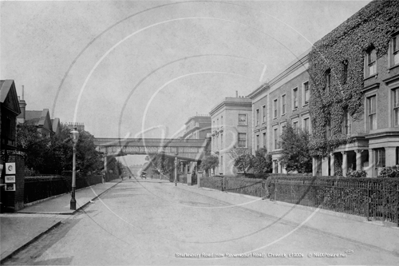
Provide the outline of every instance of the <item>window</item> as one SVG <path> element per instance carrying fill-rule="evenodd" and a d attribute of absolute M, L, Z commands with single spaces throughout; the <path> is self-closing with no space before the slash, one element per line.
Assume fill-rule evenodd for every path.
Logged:
<path fill-rule="evenodd" d="M 332 134 L 331 129 L 331 121 L 329 120 L 327 121 L 326 130 L 326 137 L 327 139 L 331 137 Z"/>
<path fill-rule="evenodd" d="M 221 149 L 223 149 L 224 148 L 223 143 L 223 134 L 221 134 Z"/>
<path fill-rule="evenodd" d="M 264 105 L 263 104 L 262 111 L 263 118 L 262 122 L 265 123 L 266 121 L 266 106 Z"/>
<path fill-rule="evenodd" d="M 399 64 L 399 34 L 398 34 L 392 38 L 392 43 L 391 50 L 392 52 L 390 54 L 391 59 L 390 66 L 394 66 Z"/>
<path fill-rule="evenodd" d="M 259 125 L 259 116 L 260 114 L 259 109 L 256 109 L 256 125 Z"/>
<path fill-rule="evenodd" d="M 310 123 L 309 118 L 304 118 L 303 123 L 304 121 L 303 128 L 304 130 L 308 132 L 310 131 L 309 123 L 309 121 Z"/>
<path fill-rule="evenodd" d="M 393 99 L 393 124 L 395 127 L 399 126 L 399 88 L 396 89 L 392 91 Z"/>
<path fill-rule="evenodd" d="M 246 148 L 246 144 L 247 138 L 246 133 L 238 133 L 238 147 L 241 148 Z"/>
<path fill-rule="evenodd" d="M 348 60 L 344 60 L 342 63 L 343 70 L 342 75 L 342 84 L 346 84 L 347 80 L 348 68 Z"/>
<path fill-rule="evenodd" d="M 328 92 L 330 91 L 331 85 L 331 69 L 327 69 L 325 73 L 325 92 L 329 93 Z"/>
<path fill-rule="evenodd" d="M 223 116 L 221 116 L 221 125 L 222 127 L 224 122 L 223 121 Z"/>
<path fill-rule="evenodd" d="M 260 140 L 259 135 L 256 135 L 256 150 L 259 150 L 260 142 Z"/>
<path fill-rule="evenodd" d="M 239 114 L 238 117 L 238 125 L 247 125 L 247 115 L 245 114 Z"/>
<path fill-rule="evenodd" d="M 276 127 L 274 130 L 274 136 L 273 134 L 274 140 L 274 149 L 278 149 L 278 130 Z"/>
<path fill-rule="evenodd" d="M 396 161 L 395 165 L 399 165 L 399 147 L 396 147 Z"/>
<path fill-rule="evenodd" d="M 385 167 L 385 149 L 383 148 L 379 148 L 381 149 L 376 149 L 375 152 L 376 158 L 374 159 L 376 159 L 375 163 L 376 167 Z"/>
<path fill-rule="evenodd" d="M 344 112 L 342 127 L 342 133 L 346 135 L 350 135 L 351 133 L 351 128 L 350 117 L 347 109 L 345 109 Z"/>
<path fill-rule="evenodd" d="M 293 100 L 293 109 L 295 110 L 298 106 L 298 88 L 294 88 L 293 91 L 293 98 L 292 96 Z"/>
<path fill-rule="evenodd" d="M 286 112 L 286 95 L 282 95 L 281 102 L 282 100 L 282 114 L 283 116 Z"/>
<path fill-rule="evenodd" d="M 369 130 L 372 130 L 377 128 L 376 107 L 376 95 L 367 98 L 367 114 L 368 118 L 367 125 Z"/>
<path fill-rule="evenodd" d="M 263 147 L 266 148 L 267 139 L 266 138 L 266 132 L 264 132 L 263 135 Z"/>
<path fill-rule="evenodd" d="M 305 82 L 303 85 L 304 95 L 303 100 L 304 98 L 304 104 L 302 105 L 307 105 L 309 103 L 310 93 L 309 86 L 309 82 Z"/>
<path fill-rule="evenodd" d="M 276 108 L 278 108 L 277 99 L 275 99 L 274 102 L 274 107 L 273 105 L 274 111 L 274 118 L 277 118 L 278 113 L 278 109 Z"/>
<path fill-rule="evenodd" d="M 376 58 L 377 60 L 376 50 L 374 47 L 370 47 L 366 52 L 365 61 L 365 71 L 364 69 L 365 78 L 375 75 L 377 71 L 376 66 Z"/>

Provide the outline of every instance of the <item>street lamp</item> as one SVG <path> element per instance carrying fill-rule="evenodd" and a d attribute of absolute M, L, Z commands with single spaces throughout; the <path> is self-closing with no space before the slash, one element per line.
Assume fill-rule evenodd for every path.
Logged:
<path fill-rule="evenodd" d="M 78 141 L 79 135 L 79 133 L 76 128 L 73 128 L 75 129 L 70 132 L 73 143 L 73 160 L 72 179 L 72 188 L 70 205 L 70 209 L 72 210 L 76 210 L 75 187 L 76 189 L 76 145 Z"/>

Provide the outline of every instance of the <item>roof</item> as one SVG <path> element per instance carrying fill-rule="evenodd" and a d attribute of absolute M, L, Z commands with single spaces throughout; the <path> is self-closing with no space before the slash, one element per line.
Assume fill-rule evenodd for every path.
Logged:
<path fill-rule="evenodd" d="M 250 98 L 244 97 L 226 97 L 225 99 L 218 104 L 210 111 L 210 115 L 212 116 L 213 115 L 219 110 L 223 107 L 228 106 L 241 107 L 245 107 L 252 108 L 252 101 Z"/>
<path fill-rule="evenodd" d="M 48 122 L 48 125 L 47 126 L 49 130 L 52 130 L 52 121 L 50 120 L 49 109 L 43 109 L 42 111 L 38 111 L 34 110 L 35 111 L 29 110 L 26 111 L 26 116 L 25 121 L 29 124 L 30 124 L 43 127 L 45 126 L 46 122 Z"/>
<path fill-rule="evenodd" d="M 60 119 L 58 118 L 53 118 L 55 119 L 51 119 L 52 127 L 52 128 L 55 133 L 57 133 L 58 129 L 59 131 L 60 123 Z"/>
<path fill-rule="evenodd" d="M 297 70 L 302 69 L 303 71 L 307 71 L 308 65 L 308 56 L 311 50 L 312 49 L 308 49 L 294 60 L 288 64 L 285 68 L 272 79 L 270 81 L 263 84 L 259 87 L 250 93 L 247 97 L 253 99 L 257 96 L 271 87 L 276 85 L 279 82 L 286 78 L 291 74 Z"/>
<path fill-rule="evenodd" d="M 0 80 L 0 103 L 5 104 L 2 106 L 4 106 L 11 111 L 18 115 L 19 114 L 21 113 L 19 105 L 18 98 L 15 86 L 14 80 Z"/>

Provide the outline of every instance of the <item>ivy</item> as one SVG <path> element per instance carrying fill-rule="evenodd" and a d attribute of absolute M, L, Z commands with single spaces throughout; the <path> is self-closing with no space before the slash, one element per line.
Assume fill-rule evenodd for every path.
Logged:
<path fill-rule="evenodd" d="M 372 2 L 366 6 L 338 27 L 314 44 L 309 56 L 310 67 L 309 68 L 311 97 L 309 105 L 312 122 L 313 138 L 310 142 L 309 147 L 313 156 L 324 157 L 338 146 L 353 141 L 341 132 L 341 126 L 344 120 L 345 110 L 356 120 L 362 119 L 364 110 L 362 93 L 364 72 L 364 53 L 372 45 L 376 49 L 378 58 L 386 54 L 392 34 L 399 29 L 399 1 L 393 0 L 381 0 Z M 325 72 L 329 70 L 331 74 L 329 91 L 325 89 L 326 79 Z M 327 128 L 331 129 L 331 136 L 326 138 Z M 347 70 L 346 81 L 344 77 L 345 66 Z M 347 66 L 342 62 L 347 62 Z"/>

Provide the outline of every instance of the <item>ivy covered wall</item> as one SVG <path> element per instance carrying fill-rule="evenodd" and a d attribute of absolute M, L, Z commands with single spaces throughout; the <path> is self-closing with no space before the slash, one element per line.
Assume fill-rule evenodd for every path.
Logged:
<path fill-rule="evenodd" d="M 377 50 L 377 59 L 386 55 L 392 34 L 399 30 L 399 0 L 375 0 L 366 6 L 316 43 L 309 54 L 310 67 L 309 68 L 311 97 L 309 105 L 312 122 L 312 131 L 313 137 L 310 144 L 312 155 L 324 157 L 339 145 L 352 141 L 347 136 L 341 133 L 342 123 L 344 119 L 345 109 L 352 116 L 353 120 L 359 124 L 363 123 L 364 101 L 362 90 L 364 83 L 364 58 L 366 50 L 372 46 Z M 330 85 L 329 90 L 326 89 L 326 71 L 330 71 Z M 327 137 L 326 131 L 329 127 L 331 134 Z"/>

